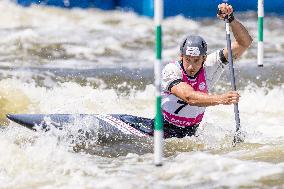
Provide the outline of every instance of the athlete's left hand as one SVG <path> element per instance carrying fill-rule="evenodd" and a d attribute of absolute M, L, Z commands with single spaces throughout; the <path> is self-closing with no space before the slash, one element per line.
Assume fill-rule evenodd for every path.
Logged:
<path fill-rule="evenodd" d="M 232 6 L 226 3 L 223 3 L 218 5 L 217 13 L 217 17 L 220 19 L 224 20 L 224 19 L 228 14 L 228 16 L 232 14 L 233 12 L 234 11 Z"/>

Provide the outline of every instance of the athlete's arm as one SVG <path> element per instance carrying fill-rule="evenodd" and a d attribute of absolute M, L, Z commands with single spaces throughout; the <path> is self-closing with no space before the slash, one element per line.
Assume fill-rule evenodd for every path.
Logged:
<path fill-rule="evenodd" d="M 252 38 L 245 27 L 237 20 L 235 18 L 230 24 L 235 40 L 232 44 L 232 48 L 233 58 L 236 59 L 238 58 L 248 49 L 252 42 L 253 41 Z M 219 18 L 223 20 L 225 17 L 225 16 L 229 15 L 233 13 L 233 9 L 232 6 L 225 3 L 221 3 L 223 4 L 218 5 L 219 10 L 221 10 L 222 14 L 217 15 L 218 17 Z M 228 51 L 225 47 L 223 52 L 226 59 L 228 59 Z"/>
<path fill-rule="evenodd" d="M 201 93 L 203 92 L 196 91 L 188 84 L 184 82 L 180 82 L 179 84 L 175 85 L 170 89 L 171 93 L 175 95 L 181 99 L 185 102 L 192 106 L 199 106 L 204 107 L 217 105 L 221 104 L 228 105 L 238 103 L 240 95 L 235 91 L 230 91 L 226 93 L 220 95 Z"/>

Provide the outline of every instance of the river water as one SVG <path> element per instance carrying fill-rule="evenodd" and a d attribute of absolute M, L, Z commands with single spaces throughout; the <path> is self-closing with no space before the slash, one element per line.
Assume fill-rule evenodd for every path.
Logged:
<path fill-rule="evenodd" d="M 264 24 L 265 56 L 263 68 L 257 68 L 257 15 L 253 12 L 235 15 L 248 29 L 254 40 L 252 46 L 236 63 L 235 69 L 238 89 L 241 95 L 239 106 L 242 131 L 245 133 L 245 142 L 232 148 L 232 139 L 235 129 L 233 106 L 217 106 L 208 108 L 198 137 L 179 139 L 169 139 L 165 141 L 164 166 L 157 168 L 153 165 L 152 141 L 139 141 L 131 140 L 120 143 L 101 143 L 95 139 L 85 142 L 85 146 L 80 146 L 70 138 L 70 132 L 74 135 L 78 129 L 90 124 L 88 121 L 74 123 L 71 131 L 33 132 L 5 119 L 6 113 L 82 113 L 95 114 L 123 113 L 152 118 L 155 113 L 155 94 L 153 74 L 155 27 L 151 19 L 117 11 L 103 12 L 99 10 L 62 9 L 41 7 L 22 8 L 8 1 L 0 1 L 0 103 L 0 121 L 3 126 L 0 130 L 0 189 L 55 188 L 176 188 L 284 188 L 284 57 L 283 18 L 271 15 L 266 17 Z M 177 16 L 165 20 L 163 24 L 164 38 L 164 62 L 176 59 L 178 54 L 178 44 L 186 34 L 200 34 L 206 39 L 210 53 L 226 46 L 224 22 L 216 19 L 195 20 Z M 214 93 L 224 92 L 230 88 L 227 70 L 214 89 Z"/>

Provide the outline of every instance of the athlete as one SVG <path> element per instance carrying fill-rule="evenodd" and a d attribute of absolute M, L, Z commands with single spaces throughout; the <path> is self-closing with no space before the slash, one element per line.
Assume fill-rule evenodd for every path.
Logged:
<path fill-rule="evenodd" d="M 228 52 L 227 48 L 219 50 L 210 54 L 207 54 L 207 45 L 205 41 L 202 37 L 193 35 L 188 35 L 182 42 L 180 46 L 180 57 L 178 61 L 168 63 L 164 68 L 162 72 L 162 108 L 164 119 L 164 129 L 165 137 L 175 137 L 182 138 L 182 137 L 195 135 L 197 129 L 203 117 L 206 107 L 217 105 L 231 105 L 239 102 L 239 93 L 235 91 L 230 91 L 223 94 L 208 94 L 214 84 L 218 80 L 228 63 Z M 218 12 L 217 17 L 223 21 L 227 15 L 235 40 L 232 44 L 232 52 L 234 60 L 238 58 L 248 49 L 252 42 L 252 39 L 245 27 L 233 16 L 233 7 L 226 3 L 218 4 Z"/>
<path fill-rule="evenodd" d="M 207 45 L 203 38 L 199 36 L 190 35 L 183 40 L 180 47 L 180 60 L 167 64 L 163 70 L 162 83 L 163 93 L 162 104 L 162 108 L 164 119 L 164 134 L 165 138 L 175 137 L 182 138 L 182 137 L 195 135 L 197 129 L 199 124 L 202 120 L 206 107 L 222 104 L 229 105 L 239 102 L 239 94 L 233 90 L 223 94 L 208 94 L 214 84 L 219 78 L 224 70 L 227 66 L 228 52 L 226 48 L 217 51 L 207 55 Z M 95 115 L 96 119 L 102 121 L 103 128 L 107 130 L 114 129 L 114 133 L 118 132 L 129 133 L 133 134 L 137 136 L 144 135 L 135 130 L 141 131 L 147 135 L 153 135 L 154 119 L 138 117 L 130 115 L 111 115 L 106 116 Z M 252 39 L 248 32 L 242 24 L 233 17 L 233 7 L 225 3 L 218 5 L 219 14 L 216 16 L 222 20 L 227 15 L 236 41 L 232 45 L 233 56 L 235 59 L 240 57 L 243 53 L 252 43 Z M 42 125 L 41 116 L 27 119 L 27 117 L 20 115 L 8 115 L 8 118 L 29 128 L 34 129 L 34 124 L 40 121 L 39 124 Z M 60 115 L 57 119 L 55 114 L 54 119 L 63 121 L 68 120 L 68 115 Z M 130 129 L 125 123 L 132 126 Z M 36 118 L 36 121 L 30 121 Z"/>

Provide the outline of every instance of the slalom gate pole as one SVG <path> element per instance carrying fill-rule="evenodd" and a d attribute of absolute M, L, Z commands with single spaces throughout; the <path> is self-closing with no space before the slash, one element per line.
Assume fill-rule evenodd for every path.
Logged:
<path fill-rule="evenodd" d="M 156 99 L 156 112 L 154 130 L 154 162 L 156 166 L 162 166 L 163 148 L 164 139 L 163 128 L 163 118 L 161 110 L 161 77 L 162 55 L 162 27 L 161 25 L 163 17 L 163 0 L 155 0 L 154 7 L 154 17 L 156 28 L 156 60 L 154 66 L 155 77 Z"/>
<path fill-rule="evenodd" d="M 257 56 L 258 62 L 257 62 L 259 67 L 263 67 L 264 52 L 263 39 L 263 26 L 264 10 L 264 0 L 258 0 L 258 52 Z"/>

